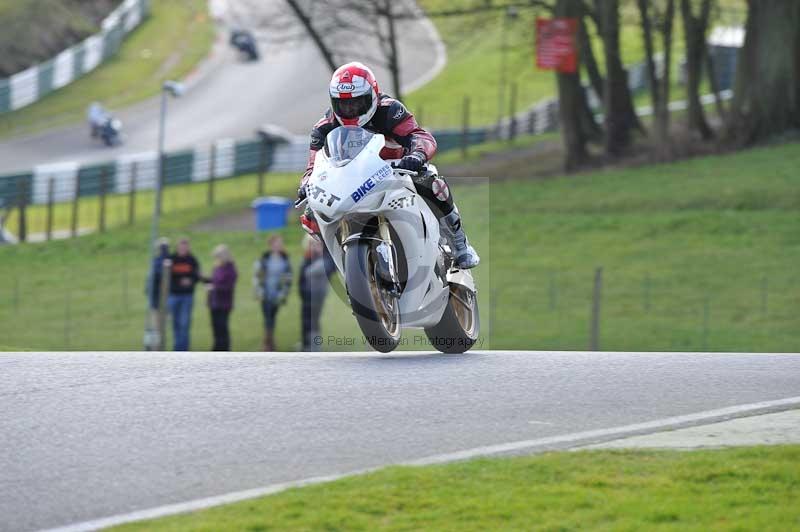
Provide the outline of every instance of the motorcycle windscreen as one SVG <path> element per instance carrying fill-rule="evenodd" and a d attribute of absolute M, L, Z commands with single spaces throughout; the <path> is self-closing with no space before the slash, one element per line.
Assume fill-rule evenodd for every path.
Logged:
<path fill-rule="evenodd" d="M 341 167 L 345 166 L 359 155 L 368 145 L 374 134 L 360 127 L 354 126 L 342 126 L 336 128 L 329 133 L 326 138 L 325 149 L 326 154 L 331 165 L 337 167 Z"/>

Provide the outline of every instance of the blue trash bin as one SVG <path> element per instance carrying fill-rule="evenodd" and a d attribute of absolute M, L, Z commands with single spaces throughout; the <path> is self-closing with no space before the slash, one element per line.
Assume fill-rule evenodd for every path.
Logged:
<path fill-rule="evenodd" d="M 293 204 L 292 200 L 280 197 L 264 197 L 255 199 L 251 205 L 254 210 L 256 230 L 261 231 L 265 231 L 286 227 L 287 213 Z"/>

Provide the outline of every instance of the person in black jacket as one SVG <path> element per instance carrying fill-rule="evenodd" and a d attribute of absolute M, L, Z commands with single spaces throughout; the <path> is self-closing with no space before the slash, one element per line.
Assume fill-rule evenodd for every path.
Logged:
<path fill-rule="evenodd" d="M 148 298 L 150 313 L 149 322 L 146 328 L 145 345 L 146 349 L 155 349 L 159 344 L 159 339 L 164 337 L 165 331 L 160 330 L 159 310 L 160 306 L 162 273 L 165 262 L 169 260 L 170 255 L 169 246 L 169 239 L 162 237 L 157 241 L 146 283 L 145 294 Z"/>
<path fill-rule="evenodd" d="M 194 290 L 197 283 L 200 279 L 200 265 L 196 258 L 191 254 L 189 240 L 184 238 L 179 241 L 176 253 L 171 256 L 171 267 L 170 292 L 168 300 L 169 309 L 173 319 L 174 351 L 188 351 L 190 346 L 190 330 L 192 317 Z"/>

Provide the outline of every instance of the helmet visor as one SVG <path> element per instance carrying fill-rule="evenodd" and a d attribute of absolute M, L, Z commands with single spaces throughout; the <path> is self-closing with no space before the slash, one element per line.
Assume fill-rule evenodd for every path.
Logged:
<path fill-rule="evenodd" d="M 331 98 L 333 111 L 338 116 L 345 119 L 354 119 L 367 113 L 370 109 L 372 105 L 372 95 L 371 91 L 363 95 L 351 98 Z"/>

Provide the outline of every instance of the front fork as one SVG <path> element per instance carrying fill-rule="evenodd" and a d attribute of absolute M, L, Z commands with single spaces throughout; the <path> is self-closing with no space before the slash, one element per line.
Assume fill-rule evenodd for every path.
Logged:
<path fill-rule="evenodd" d="M 392 297 L 400 297 L 401 289 L 397 274 L 396 263 L 396 254 L 394 246 L 392 242 L 388 223 L 384 216 L 378 216 L 378 229 L 381 240 L 376 247 L 377 256 L 376 258 L 377 276 L 380 280 L 387 291 Z"/>
<path fill-rule="evenodd" d="M 374 248 L 376 252 L 375 259 L 375 264 L 376 270 L 375 274 L 376 280 L 392 297 L 399 297 L 401 293 L 401 286 L 398 279 L 396 263 L 397 262 L 396 253 L 391 237 L 391 232 L 387 221 L 384 216 L 380 215 L 377 218 L 377 236 L 367 238 L 376 242 Z M 356 236 L 352 235 L 350 223 L 345 219 L 340 226 L 340 242 L 343 248 L 348 240 L 353 240 Z"/>

